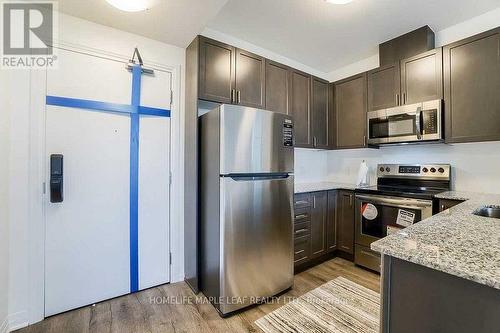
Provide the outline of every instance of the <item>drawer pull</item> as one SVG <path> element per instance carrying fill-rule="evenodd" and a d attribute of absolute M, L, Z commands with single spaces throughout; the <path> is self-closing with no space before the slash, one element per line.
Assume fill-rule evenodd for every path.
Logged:
<path fill-rule="evenodd" d="M 302 219 L 307 217 L 309 215 L 305 214 L 298 214 L 300 215 L 296 215 L 295 218 L 296 219 Z"/>
<path fill-rule="evenodd" d="M 304 204 L 308 205 L 309 203 L 309 201 L 301 200 L 298 201 L 297 202 L 296 200 L 295 205 Z"/>
<path fill-rule="evenodd" d="M 301 254 L 301 253 L 305 252 L 305 250 L 302 250 L 294 252 L 295 255 Z"/>
<path fill-rule="evenodd" d="M 295 234 L 301 233 L 304 232 L 305 232 L 309 229 L 303 228 L 301 229 L 299 229 L 295 231 Z"/>

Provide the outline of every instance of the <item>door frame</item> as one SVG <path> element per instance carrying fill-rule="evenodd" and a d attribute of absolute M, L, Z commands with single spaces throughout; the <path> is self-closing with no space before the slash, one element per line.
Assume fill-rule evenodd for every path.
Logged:
<path fill-rule="evenodd" d="M 32 324 L 45 319 L 45 229 L 46 219 L 45 208 L 48 192 L 44 187 L 46 180 L 45 122 L 46 112 L 40 112 L 46 108 L 45 98 L 47 85 L 47 72 L 43 70 L 30 70 L 30 88 L 29 153 L 29 166 L 29 225 L 27 239 L 28 268 L 29 274 L 28 281 L 27 324 Z M 181 93 L 181 66 L 173 66 L 151 62 L 145 62 L 145 67 L 171 73 L 171 85 L 173 94 L 170 123 L 170 169 L 172 177 L 170 188 L 169 232 L 171 260 L 169 283 L 183 281 L 183 213 L 182 209 L 183 205 L 182 185 L 183 181 L 183 166 L 182 149 L 183 143 Z M 122 62 L 124 63 L 124 68 L 134 50 L 131 46 L 129 55 L 119 54 L 106 51 L 63 42 L 55 42 L 53 47 L 70 51 Z"/>

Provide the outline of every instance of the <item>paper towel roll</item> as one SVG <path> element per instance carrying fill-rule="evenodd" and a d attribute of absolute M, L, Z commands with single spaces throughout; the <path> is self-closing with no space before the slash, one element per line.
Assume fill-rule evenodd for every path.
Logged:
<path fill-rule="evenodd" d="M 369 169 L 364 159 L 361 163 L 359 168 L 357 181 L 356 185 L 359 186 L 365 186 L 369 185 L 368 178 L 368 173 Z"/>

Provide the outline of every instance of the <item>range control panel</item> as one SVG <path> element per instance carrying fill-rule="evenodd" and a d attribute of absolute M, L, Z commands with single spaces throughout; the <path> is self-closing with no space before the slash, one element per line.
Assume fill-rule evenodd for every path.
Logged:
<path fill-rule="evenodd" d="M 384 164 L 379 164 L 377 167 L 377 176 L 380 178 L 390 177 L 395 178 L 405 178 L 409 177 L 418 178 L 429 178 L 450 179 L 451 170 L 451 166 L 447 164 Z"/>
<path fill-rule="evenodd" d="M 293 125 L 292 120 L 288 119 L 285 119 L 283 125 L 283 142 L 284 146 L 289 147 L 293 147 Z"/>

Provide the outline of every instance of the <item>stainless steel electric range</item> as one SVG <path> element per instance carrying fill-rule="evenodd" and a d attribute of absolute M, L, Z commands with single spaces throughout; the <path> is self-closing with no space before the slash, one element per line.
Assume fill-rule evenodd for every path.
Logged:
<path fill-rule="evenodd" d="M 451 167 L 447 164 L 424 164 L 420 165 L 400 164 L 379 164 L 377 170 L 377 185 L 356 190 L 355 219 L 355 264 L 380 272 L 380 255 L 370 249 L 370 244 L 377 240 L 427 218 L 433 215 L 434 209 L 434 195 L 450 190 L 451 174 Z"/>

